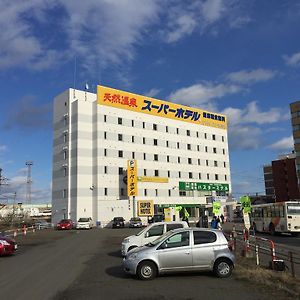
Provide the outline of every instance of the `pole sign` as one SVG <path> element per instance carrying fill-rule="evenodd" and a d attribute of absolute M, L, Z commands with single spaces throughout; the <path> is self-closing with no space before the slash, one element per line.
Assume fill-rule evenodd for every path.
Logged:
<path fill-rule="evenodd" d="M 213 214 L 218 215 L 220 214 L 221 203 L 217 201 L 214 201 L 213 204 Z"/>
<path fill-rule="evenodd" d="M 137 202 L 138 208 L 138 216 L 142 217 L 145 216 L 153 216 L 154 214 L 154 207 L 153 200 L 142 200 Z"/>
<path fill-rule="evenodd" d="M 242 207 L 244 213 L 250 213 L 251 211 L 251 201 L 249 196 L 242 196 L 240 199 L 240 200 Z"/>
<path fill-rule="evenodd" d="M 216 183 L 212 183 L 194 182 L 179 182 L 179 190 L 190 191 L 190 190 L 207 191 L 229 191 L 229 184 Z"/>
<path fill-rule="evenodd" d="M 128 160 L 127 167 L 127 192 L 129 197 L 132 196 L 137 196 L 138 192 L 137 185 L 137 164 L 136 160 Z"/>

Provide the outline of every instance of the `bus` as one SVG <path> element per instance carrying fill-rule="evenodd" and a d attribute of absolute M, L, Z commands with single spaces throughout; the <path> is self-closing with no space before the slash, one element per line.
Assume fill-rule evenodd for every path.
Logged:
<path fill-rule="evenodd" d="M 272 235 L 275 235 L 277 233 L 289 233 L 294 236 L 297 236 L 300 232 L 300 201 L 286 201 L 288 202 L 267 203 L 269 204 L 254 205 L 251 207 L 250 220 L 252 228 L 256 232 L 268 232 Z"/>

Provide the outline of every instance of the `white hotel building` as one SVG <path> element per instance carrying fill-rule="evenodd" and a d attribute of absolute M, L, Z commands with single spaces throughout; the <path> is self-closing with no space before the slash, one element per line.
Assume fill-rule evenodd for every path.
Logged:
<path fill-rule="evenodd" d="M 133 197 L 128 197 L 126 179 L 128 160 L 134 159 L 137 164 L 137 173 L 139 180 L 137 186 L 138 193 L 134 200 L 153 200 L 155 212 L 162 212 L 168 208 L 173 220 L 179 218 L 179 213 L 175 206 L 185 207 L 192 217 L 199 217 L 200 208 L 205 206 L 208 200 L 215 196 L 226 199 L 231 192 L 230 170 L 227 134 L 227 120 L 225 116 L 201 110 L 99 86 L 97 94 L 71 89 L 67 90 L 55 98 L 54 103 L 53 177 L 52 196 L 52 221 L 56 223 L 63 218 L 69 218 L 75 221 L 82 217 L 91 217 L 105 226 L 116 216 L 122 216 L 128 221 L 134 214 Z"/>

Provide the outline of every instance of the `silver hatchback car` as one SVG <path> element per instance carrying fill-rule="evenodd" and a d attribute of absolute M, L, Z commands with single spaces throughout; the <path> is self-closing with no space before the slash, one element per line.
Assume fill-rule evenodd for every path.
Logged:
<path fill-rule="evenodd" d="M 136 248 L 129 252 L 123 260 L 123 267 L 125 271 L 130 274 L 136 275 L 143 280 L 149 280 L 155 278 L 157 275 L 170 272 L 193 271 L 213 271 L 219 277 L 224 278 L 230 276 L 234 266 L 235 258 L 225 237 L 222 231 L 213 229 L 195 228 L 186 228 L 169 231 L 154 241 L 144 246 Z"/>

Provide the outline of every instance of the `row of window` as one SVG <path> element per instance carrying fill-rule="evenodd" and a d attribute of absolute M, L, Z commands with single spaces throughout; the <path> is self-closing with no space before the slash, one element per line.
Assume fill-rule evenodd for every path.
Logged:
<path fill-rule="evenodd" d="M 183 129 L 171 127 L 168 126 L 155 124 L 156 123 L 151 124 L 151 127 L 149 128 L 149 124 L 145 122 L 142 122 L 142 128 L 145 129 L 149 129 L 151 128 L 153 131 L 162 131 L 168 133 L 181 134 L 183 131 L 186 136 L 193 136 L 199 138 L 201 134 L 197 131 L 193 131 L 188 129 Z M 123 118 L 119 117 L 118 118 L 117 124 L 120 125 L 124 125 Z M 131 120 L 131 127 L 135 127 L 136 126 L 136 122 L 135 120 Z M 215 134 L 211 134 L 211 138 L 212 140 L 216 140 L 216 136 Z M 204 139 L 208 139 L 208 134 L 204 132 Z M 107 115 L 104 115 L 104 121 L 106 124 L 107 120 Z M 221 136 L 222 143 L 223 142 L 225 142 L 225 136 Z M 164 128 L 163 130 L 161 129 Z"/>
<path fill-rule="evenodd" d="M 183 149 L 188 150 L 197 149 L 197 151 L 201 151 L 200 149 L 200 145 L 194 145 L 189 143 L 185 144 L 178 142 L 174 142 L 176 149 Z M 147 138 L 148 142 L 148 143 L 146 143 L 146 138 L 144 137 L 142 137 L 142 144 L 148 144 L 149 145 L 158 146 L 158 139 L 153 139 Z M 172 149 L 172 142 L 168 141 L 164 141 L 167 148 L 171 147 Z M 124 141 L 124 139 L 123 134 L 118 134 L 118 141 Z M 216 147 L 212 147 L 212 153 L 218 154 L 217 153 L 217 149 Z M 135 143 L 135 136 L 131 136 L 131 142 L 134 143 Z M 208 146 L 205 146 L 204 149 L 205 152 L 208 153 Z M 107 132 L 104 132 L 104 138 L 106 141 L 107 137 Z M 226 155 L 225 154 L 225 150 L 223 147 L 222 152 L 222 154 Z M 150 141 L 151 139 L 151 143 L 149 143 L 149 139 Z"/>

